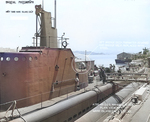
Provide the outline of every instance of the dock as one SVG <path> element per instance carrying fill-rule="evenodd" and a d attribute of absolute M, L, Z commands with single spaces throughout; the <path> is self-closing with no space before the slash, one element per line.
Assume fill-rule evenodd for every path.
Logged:
<path fill-rule="evenodd" d="M 108 73 L 106 74 L 107 76 L 106 80 L 109 81 L 125 81 L 140 82 L 149 82 L 150 80 L 149 79 L 149 75 L 144 73 Z"/>

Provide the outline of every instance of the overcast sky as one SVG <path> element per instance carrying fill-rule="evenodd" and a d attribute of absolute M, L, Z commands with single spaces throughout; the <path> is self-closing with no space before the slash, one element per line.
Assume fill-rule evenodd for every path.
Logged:
<path fill-rule="evenodd" d="M 150 0 L 57 0 L 57 22 L 58 38 L 65 32 L 65 37 L 69 37 L 69 47 L 74 51 L 78 50 L 83 51 L 85 50 L 90 51 L 107 53 L 109 52 L 113 53 L 124 52 L 122 51 L 134 53 L 139 52 L 145 47 L 149 48 L 150 42 Z M 20 4 L 17 2 L 22 0 L 13 0 L 17 4 L 6 4 L 6 1 L 10 0 L 0 0 L 0 47 L 6 47 L 13 48 L 25 46 L 32 46 L 32 38 L 35 32 L 35 11 L 34 6 L 37 4 L 41 4 L 43 0 L 33 0 L 35 4 Z M 44 0 L 44 9 L 47 11 L 52 12 L 52 16 L 54 17 L 54 0 Z M 13 11 L 33 11 L 33 13 L 6 13 L 7 10 Z"/>

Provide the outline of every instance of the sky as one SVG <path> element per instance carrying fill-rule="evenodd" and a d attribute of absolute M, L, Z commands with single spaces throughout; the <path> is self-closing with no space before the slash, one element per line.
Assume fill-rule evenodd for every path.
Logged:
<path fill-rule="evenodd" d="M 122 52 L 135 53 L 141 52 L 143 48 L 150 48 L 150 0 L 57 0 L 57 23 L 58 37 L 61 37 L 65 31 L 65 37 L 69 38 L 68 43 L 69 43 L 68 48 L 70 48 L 74 51 L 82 51 L 86 50 L 101 53 L 113 53 L 113 54 Z M 18 1 L 31 1 L 29 0 L 12 0 L 17 4 L 11 4 L 5 3 L 11 0 L 0 0 L 0 47 L 7 47 L 16 49 L 19 45 L 19 48 L 26 46 L 32 46 L 32 38 L 34 35 L 36 30 L 35 27 L 35 5 L 42 4 L 42 0 L 30 0 L 35 3 L 27 4 L 22 4 Z M 52 17 L 54 17 L 54 0 L 44 0 L 44 10 L 52 13 Z M 14 11 L 30 11 L 30 13 L 6 13 L 7 10 Z"/>

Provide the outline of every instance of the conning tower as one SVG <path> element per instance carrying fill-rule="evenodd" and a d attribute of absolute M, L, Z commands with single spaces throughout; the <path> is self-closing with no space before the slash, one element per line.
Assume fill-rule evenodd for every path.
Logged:
<path fill-rule="evenodd" d="M 53 48 L 58 48 L 57 41 L 57 33 L 56 24 L 56 20 L 55 18 L 57 17 L 54 18 L 54 28 L 53 25 L 52 21 L 53 19 L 51 16 L 51 13 L 49 12 L 44 11 L 42 7 L 40 6 L 42 5 L 37 5 L 35 6 L 36 12 L 35 11 L 36 17 L 36 31 L 35 35 L 36 39 L 36 48 L 38 45 L 38 41 L 40 38 L 40 46 L 48 47 Z"/>

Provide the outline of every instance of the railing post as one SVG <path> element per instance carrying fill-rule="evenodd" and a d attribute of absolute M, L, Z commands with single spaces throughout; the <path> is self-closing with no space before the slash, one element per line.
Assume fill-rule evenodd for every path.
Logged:
<path fill-rule="evenodd" d="M 84 93 L 85 91 L 85 86 L 86 84 L 84 82 Z M 97 81 L 96 80 L 96 82 L 97 82 Z"/>
<path fill-rule="evenodd" d="M 67 100 L 68 98 L 68 88 L 67 90 Z"/>
<path fill-rule="evenodd" d="M 41 109 L 42 107 L 42 92 L 41 94 Z"/>
<path fill-rule="evenodd" d="M 148 84 L 148 74 L 146 74 L 146 81 Z"/>

